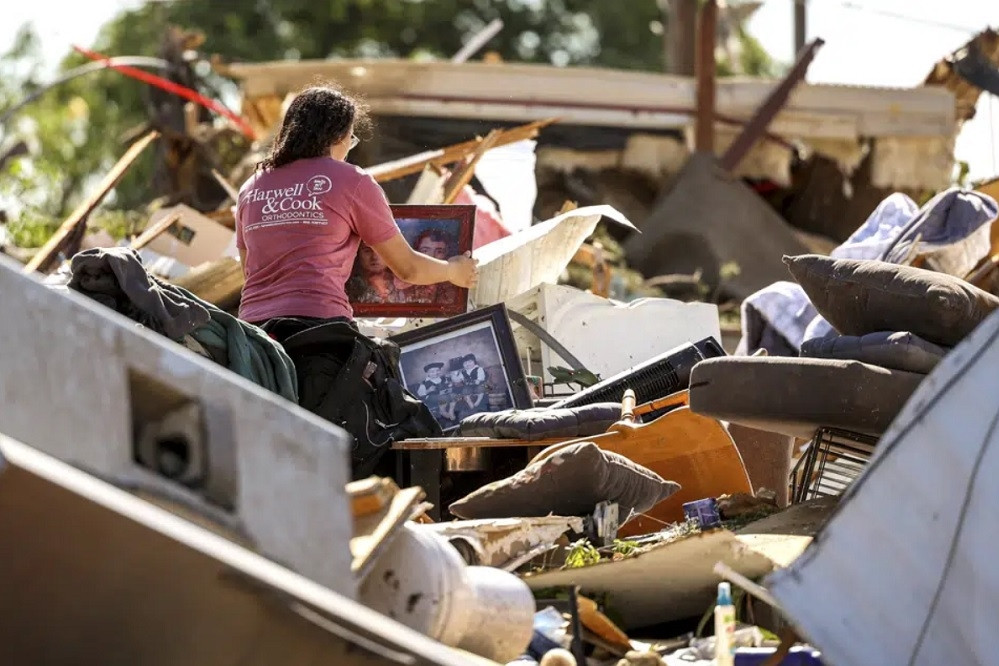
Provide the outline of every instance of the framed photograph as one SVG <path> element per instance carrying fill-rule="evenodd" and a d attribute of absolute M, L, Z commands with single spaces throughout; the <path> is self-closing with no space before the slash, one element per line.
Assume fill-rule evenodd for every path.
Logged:
<path fill-rule="evenodd" d="M 347 295 L 356 317 L 449 317 L 465 313 L 468 306 L 468 290 L 446 282 L 433 285 L 413 285 L 396 278 L 371 248 L 361 243 L 350 277 L 347 282 Z M 439 259 L 446 259 L 472 250 L 473 242 L 475 205 L 417 205 L 399 204 L 390 207 L 402 234 L 414 249 Z"/>
<path fill-rule="evenodd" d="M 497 304 L 424 327 L 407 331 L 391 337 L 401 348 L 400 369 L 405 386 L 425 403 L 446 432 L 455 428 L 464 417 L 483 412 L 495 412 L 513 408 L 529 409 L 533 404 L 517 351 L 505 304 Z"/>

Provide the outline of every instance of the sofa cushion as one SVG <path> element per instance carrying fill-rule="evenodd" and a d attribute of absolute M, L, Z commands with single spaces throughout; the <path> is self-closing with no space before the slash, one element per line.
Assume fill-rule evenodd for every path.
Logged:
<path fill-rule="evenodd" d="M 855 360 L 882 367 L 924 374 L 928 374 L 946 354 L 948 349 L 929 342 L 909 332 L 878 332 L 860 336 L 834 336 L 803 341 L 800 355 L 804 357 Z"/>
<path fill-rule="evenodd" d="M 999 298 L 956 277 L 923 269 L 870 260 L 835 259 L 817 255 L 802 255 L 783 258 L 795 280 L 800 284 L 817 311 L 841 334 L 859 336 L 882 331 L 908 331 L 930 342 L 946 346 L 955 346 L 999 305 Z"/>
<path fill-rule="evenodd" d="M 783 357 L 725 357 L 705 360 L 695 365 L 691 375 L 690 408 L 696 413 L 758 429 L 808 439 L 822 426 L 879 436 L 883 433 L 926 375 L 889 369 L 850 360 Z"/>

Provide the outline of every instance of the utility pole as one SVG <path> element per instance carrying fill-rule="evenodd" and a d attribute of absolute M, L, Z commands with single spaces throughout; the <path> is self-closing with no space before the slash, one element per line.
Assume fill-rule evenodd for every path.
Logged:
<path fill-rule="evenodd" d="M 667 25 L 666 36 L 666 49 L 667 71 L 672 74 L 684 76 L 695 76 L 695 39 L 698 4 L 698 0 L 663 0 L 663 8 Z"/>
<path fill-rule="evenodd" d="M 804 47 L 806 39 L 806 0 L 793 0 L 794 14 L 794 51 L 797 56 Z"/>
<path fill-rule="evenodd" d="M 701 6 L 698 18 L 696 47 L 697 109 L 695 132 L 695 149 L 699 152 L 714 153 L 715 86 L 716 62 L 715 56 L 716 32 L 718 9 L 716 0 L 707 0 Z"/>

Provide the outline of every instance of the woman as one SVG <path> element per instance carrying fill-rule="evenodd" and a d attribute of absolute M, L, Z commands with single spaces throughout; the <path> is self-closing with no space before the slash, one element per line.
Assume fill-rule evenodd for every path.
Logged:
<path fill-rule="evenodd" d="M 345 288 L 361 241 L 370 246 L 397 277 L 412 284 L 425 285 L 448 282 L 461 287 L 473 287 L 477 280 L 477 262 L 467 254 L 442 260 L 414 251 L 400 233 L 381 187 L 361 169 L 344 161 L 350 149 L 358 144 L 354 129 L 368 123 L 363 111 L 354 100 L 329 85 L 308 88 L 292 100 L 267 158 L 260 162 L 254 175 L 241 187 L 236 212 L 237 242 L 245 278 L 239 313 L 241 319 L 260 325 L 273 318 L 291 317 L 319 320 L 353 318 Z"/>

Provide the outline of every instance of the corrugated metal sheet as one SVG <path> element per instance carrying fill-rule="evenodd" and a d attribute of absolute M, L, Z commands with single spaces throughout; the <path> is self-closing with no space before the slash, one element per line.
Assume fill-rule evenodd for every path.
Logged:
<path fill-rule="evenodd" d="M 837 511 L 809 548 L 789 569 L 774 573 L 766 583 L 796 623 L 822 651 L 824 661 L 841 666 L 881 664 L 960 665 L 999 663 L 995 639 L 999 615 L 999 568 L 995 564 L 999 538 L 996 516 L 999 496 L 999 315 L 996 311 L 950 354 L 920 387 L 882 439 L 864 475 L 846 492 Z"/>

